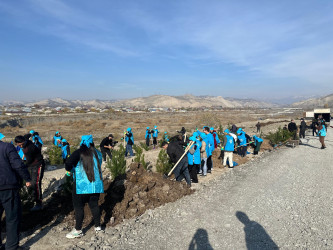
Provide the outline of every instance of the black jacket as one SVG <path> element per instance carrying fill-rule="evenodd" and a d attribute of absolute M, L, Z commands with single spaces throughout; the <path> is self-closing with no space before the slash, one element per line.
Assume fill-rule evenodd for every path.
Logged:
<path fill-rule="evenodd" d="M 305 131 L 306 129 L 306 122 L 304 121 L 302 121 L 300 125 L 300 130 Z"/>
<path fill-rule="evenodd" d="M 170 142 L 167 149 L 167 153 L 173 163 L 176 163 L 181 157 L 184 153 L 185 152 L 183 148 L 178 141 L 173 141 L 175 142 Z"/>
<path fill-rule="evenodd" d="M 292 122 L 291 121 L 288 125 L 288 130 L 291 132 L 297 131 L 297 128 L 296 123 Z"/>
<path fill-rule="evenodd" d="M 23 179 L 29 182 L 31 181 L 29 173 L 24 165 L 17 152 L 15 148 L 12 144 L 0 141 L 0 190 L 13 189 L 20 188 L 22 178 Z"/>
<path fill-rule="evenodd" d="M 101 142 L 100 145 L 100 149 L 108 150 L 110 148 L 106 148 L 103 146 L 112 146 L 112 140 L 113 139 L 109 140 L 109 137 L 105 137 Z"/>
<path fill-rule="evenodd" d="M 29 167 L 42 165 L 41 164 L 44 162 L 43 157 L 40 150 L 32 141 L 28 140 L 23 145 L 23 149 L 22 147 L 23 152 L 26 157 L 26 165 Z"/>

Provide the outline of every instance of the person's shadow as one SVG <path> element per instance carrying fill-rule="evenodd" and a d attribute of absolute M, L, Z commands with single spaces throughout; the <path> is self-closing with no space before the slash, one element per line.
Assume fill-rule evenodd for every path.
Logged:
<path fill-rule="evenodd" d="M 245 225 L 244 228 L 246 244 L 248 250 L 269 249 L 279 249 L 279 248 L 267 233 L 263 227 L 258 223 L 254 221 L 251 221 L 245 213 L 240 211 L 236 211 L 236 217 Z"/>
<path fill-rule="evenodd" d="M 191 241 L 189 246 L 189 250 L 213 250 L 213 249 L 209 242 L 208 235 L 207 231 L 205 229 L 199 228 L 193 237 Z"/>

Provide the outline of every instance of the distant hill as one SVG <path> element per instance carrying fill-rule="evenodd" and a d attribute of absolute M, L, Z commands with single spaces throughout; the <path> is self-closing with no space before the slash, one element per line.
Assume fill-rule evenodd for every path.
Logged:
<path fill-rule="evenodd" d="M 330 95 L 318 98 L 313 98 L 297 102 L 294 103 L 290 106 L 295 107 L 297 107 L 307 109 L 319 108 L 323 108 L 326 104 L 329 108 L 333 108 L 333 94 L 330 94 Z"/>
<path fill-rule="evenodd" d="M 224 98 L 220 96 L 199 96 L 187 95 L 179 96 L 157 95 L 151 95 L 153 96 L 139 98 L 127 99 L 118 101 L 106 100 L 67 100 L 60 98 L 47 99 L 39 101 L 29 102 L 8 102 L 3 105 L 23 105 L 29 107 L 35 106 L 37 105 L 41 107 L 75 107 L 79 106 L 84 107 L 96 107 L 100 108 L 111 107 L 127 107 L 150 108 L 200 108 L 204 107 L 209 108 L 213 107 L 234 108 L 268 108 L 277 107 L 278 105 L 267 102 L 259 101 L 251 99 Z"/>
<path fill-rule="evenodd" d="M 110 106 L 112 105 L 114 101 L 91 100 L 86 101 L 84 100 L 65 100 L 61 98 L 54 98 L 52 99 L 48 99 L 35 102 L 30 102 L 25 104 L 25 106 L 33 106 L 37 105 L 43 107 L 75 107 L 79 106 L 86 107 L 92 107 L 105 108 L 106 106 Z"/>
<path fill-rule="evenodd" d="M 264 107 L 276 107 L 277 105 L 270 103 L 266 102 L 262 102 L 250 99 L 244 99 L 224 98 L 220 96 L 197 96 L 189 95 L 177 96 L 157 95 L 153 95 L 153 96 L 124 100 L 113 103 L 114 106 L 149 107 L 155 107 L 178 108 L 188 108 L 213 107 L 234 108 L 238 108 L 249 107 L 253 108 Z"/>

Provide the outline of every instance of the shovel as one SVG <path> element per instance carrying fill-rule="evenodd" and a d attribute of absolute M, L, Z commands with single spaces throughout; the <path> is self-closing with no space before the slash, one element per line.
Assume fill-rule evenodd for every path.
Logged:
<path fill-rule="evenodd" d="M 186 155 L 188 151 L 195 142 L 193 141 L 192 140 L 186 148 L 184 153 L 177 162 L 174 166 L 170 171 L 168 174 L 169 175 L 164 174 L 164 178 L 166 178 L 170 176 L 179 163 L 184 157 Z"/>

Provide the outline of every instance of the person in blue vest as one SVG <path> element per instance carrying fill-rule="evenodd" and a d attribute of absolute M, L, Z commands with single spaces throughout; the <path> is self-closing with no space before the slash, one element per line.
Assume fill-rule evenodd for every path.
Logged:
<path fill-rule="evenodd" d="M 200 153 L 201 143 L 199 139 L 197 139 L 198 134 L 195 132 L 192 137 L 189 138 L 191 142 L 192 140 L 194 143 L 189 150 L 187 154 L 188 160 L 188 167 L 191 179 L 193 183 L 198 183 L 198 179 L 197 174 L 200 168 L 201 160 Z"/>
<path fill-rule="evenodd" d="M 37 148 L 41 150 L 42 146 L 43 146 L 43 142 L 39 135 L 39 133 L 33 130 L 32 129 L 29 133 L 31 134 L 31 139 L 33 143 L 37 146 Z"/>
<path fill-rule="evenodd" d="M 203 133 L 206 134 L 206 138 L 205 139 L 206 144 L 207 162 L 207 173 L 211 173 L 212 167 L 213 167 L 212 154 L 215 148 L 214 142 L 214 138 L 212 134 L 210 132 L 210 128 L 206 126 L 204 127 L 203 128 Z"/>
<path fill-rule="evenodd" d="M 60 147 L 62 146 L 61 144 L 61 140 L 63 139 L 59 131 L 58 130 L 55 134 L 55 136 L 53 136 L 53 144 L 56 146 Z"/>
<path fill-rule="evenodd" d="M 125 135 L 125 140 L 127 144 L 126 143 L 125 157 L 126 157 L 128 153 L 130 156 L 134 156 L 133 149 L 132 151 L 132 147 L 134 144 L 134 139 L 133 134 L 131 128 L 127 128 L 127 131 Z"/>
<path fill-rule="evenodd" d="M 224 167 L 226 167 L 227 163 L 228 160 L 229 164 L 229 168 L 233 168 L 233 155 L 235 144 L 235 142 L 233 136 L 230 135 L 230 133 L 229 129 L 224 130 L 224 132 L 225 135 L 223 139 L 223 145 L 221 149 L 222 150 L 224 151 L 223 164 Z"/>
<path fill-rule="evenodd" d="M 153 144 L 154 150 L 157 144 L 157 139 L 159 131 L 157 128 L 157 126 L 154 126 L 154 129 L 152 130 L 153 134 L 152 133 L 153 139 Z"/>
<path fill-rule="evenodd" d="M 70 157 L 67 160 L 65 166 L 66 171 L 71 172 L 73 175 L 74 184 L 73 182 L 72 200 L 75 213 L 75 226 L 72 231 L 65 235 L 68 238 L 77 238 L 83 236 L 82 227 L 84 216 L 84 207 L 86 203 L 88 203 L 94 220 L 95 232 L 99 232 L 102 231 L 100 224 L 100 210 L 98 204 L 100 194 L 104 192 L 103 180 L 101 167 L 102 161 L 102 153 L 95 148 L 92 135 L 85 135 L 81 137 L 80 148 L 72 153 Z"/>
<path fill-rule="evenodd" d="M 16 148 L 16 150 L 22 161 L 25 161 L 26 159 L 26 158 L 21 147 L 19 146 L 14 147 Z M 11 143 L 12 144 L 14 145 L 14 143 L 12 140 Z"/>
<path fill-rule="evenodd" d="M 65 163 L 67 159 L 70 155 L 70 146 L 66 139 L 62 139 L 61 143 L 61 147 L 62 155 L 63 162 L 65 165 Z"/>
<path fill-rule="evenodd" d="M 238 145 L 237 151 L 240 156 L 245 157 L 247 150 L 247 141 L 245 133 L 242 129 L 243 128 L 239 128 L 237 131 Z"/>
<path fill-rule="evenodd" d="M 263 139 L 258 137 L 255 135 L 253 136 L 254 146 L 254 150 L 253 154 L 256 155 L 257 155 L 260 150 L 261 145 L 263 141 Z"/>
<path fill-rule="evenodd" d="M 321 149 L 325 149 L 326 148 L 325 141 L 324 143 L 325 137 L 327 132 L 326 131 L 325 125 L 320 122 L 319 121 L 319 126 L 317 128 L 318 132 L 319 140 L 322 146 Z"/>
<path fill-rule="evenodd" d="M 145 138 L 146 142 L 146 144 L 148 147 L 150 142 L 151 136 L 151 132 L 149 127 L 147 127 L 146 130 Z"/>
<path fill-rule="evenodd" d="M 169 142 L 169 140 L 168 133 L 166 132 L 164 132 L 164 141 Z"/>

